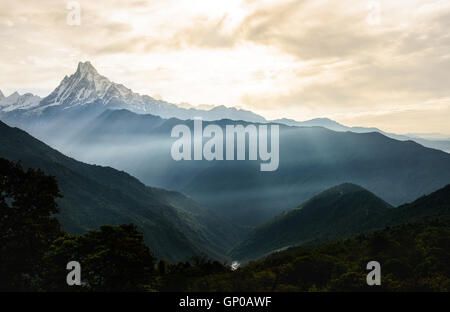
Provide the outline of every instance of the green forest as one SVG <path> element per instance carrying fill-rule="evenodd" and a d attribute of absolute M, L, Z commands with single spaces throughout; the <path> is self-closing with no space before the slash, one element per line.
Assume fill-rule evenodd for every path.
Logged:
<path fill-rule="evenodd" d="M 75 291 L 79 292 L 100 291 L 226 291 L 276 291 L 280 292 L 301 291 L 450 291 L 450 224 L 445 215 L 419 218 L 412 221 L 361 234 L 344 239 L 322 240 L 300 247 L 293 247 L 250 262 L 234 271 L 228 263 L 219 262 L 202 255 L 193 257 L 188 261 L 175 263 L 156 258 L 144 241 L 144 235 L 132 224 L 115 226 L 105 225 L 81 235 L 75 235 L 65 232 L 56 218 L 59 210 L 56 200 L 61 197 L 56 179 L 37 169 L 23 169 L 20 164 L 0 158 L 0 291 Z M 365 265 L 373 259 L 381 264 L 382 281 L 381 286 L 368 286 L 366 282 L 367 270 Z M 82 286 L 68 286 L 66 282 L 67 271 L 66 266 L 69 261 L 78 261 L 81 265 Z M 437 205 L 440 210 L 449 210 L 448 187 L 418 201 Z"/>

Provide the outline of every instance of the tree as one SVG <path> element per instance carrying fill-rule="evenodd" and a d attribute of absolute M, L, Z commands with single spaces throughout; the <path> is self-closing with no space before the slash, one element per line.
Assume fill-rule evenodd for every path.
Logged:
<path fill-rule="evenodd" d="M 59 211 L 55 200 L 61 196 L 55 178 L 44 174 L 41 170 L 29 169 L 25 172 L 20 164 L 15 164 L 0 157 L 0 283 L 0 291 L 20 291 L 35 290 L 40 281 L 42 269 L 42 257 L 54 239 L 61 234 L 59 222 L 52 215 Z"/>
<path fill-rule="evenodd" d="M 147 289 L 146 285 L 150 283 L 155 274 L 155 259 L 143 241 L 143 234 L 137 231 L 136 226 L 130 225 L 111 226 L 109 225 L 101 226 L 99 230 L 92 230 L 83 235 L 65 235 L 54 242 L 45 258 L 47 267 L 45 275 L 47 287 L 51 290 L 119 291 L 142 291 Z M 71 261 L 78 261 L 81 265 L 82 287 L 73 286 L 69 287 L 65 284 L 66 264 Z"/>

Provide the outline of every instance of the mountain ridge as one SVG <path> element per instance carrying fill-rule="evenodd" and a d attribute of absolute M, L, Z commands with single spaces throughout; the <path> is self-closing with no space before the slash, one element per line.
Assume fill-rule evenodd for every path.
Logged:
<path fill-rule="evenodd" d="M 249 234 L 247 239 L 242 242 L 231 251 L 232 257 L 240 261 L 257 258 L 273 251 L 307 243 L 316 240 L 325 240 L 364 232 L 366 219 L 382 215 L 393 207 L 373 194 L 360 186 L 350 183 L 344 183 L 328 189 L 311 198 L 292 210 L 285 212 L 280 215 L 257 227 Z"/>
<path fill-rule="evenodd" d="M 280 125 L 279 149 L 280 163 L 278 170 L 270 173 L 260 173 L 256 161 L 238 161 L 234 162 L 214 161 L 176 162 L 171 157 L 171 145 L 175 139 L 170 136 L 173 126 L 183 124 L 193 129 L 193 120 L 166 119 L 146 114 L 136 114 L 126 110 L 108 110 L 88 122 L 80 122 L 79 115 L 69 115 L 46 134 L 36 136 L 70 156 L 88 163 L 107 165 L 130 173 L 148 185 L 179 191 L 190 196 L 202 205 L 211 209 L 223 217 L 231 218 L 235 223 L 245 227 L 254 226 L 265 221 L 284 210 L 291 209 L 324 189 L 348 181 L 364 187 L 391 204 L 396 206 L 438 189 L 449 183 L 450 157 L 447 153 L 426 148 L 412 141 L 397 141 L 376 132 L 369 133 L 337 132 L 321 127 L 292 127 Z M 223 128 L 227 125 L 248 123 L 229 120 L 220 120 L 213 123 Z M 66 129 L 72 129 L 81 128 L 72 136 Z M 203 121 L 205 127 L 211 122 Z"/>
<path fill-rule="evenodd" d="M 0 111 L 6 112 L 10 112 L 16 110 L 28 110 L 33 108 L 39 105 L 41 98 L 38 96 L 28 93 L 21 95 L 17 92 L 15 92 L 10 95 L 6 97 L 1 93 L 0 96 Z"/>
<path fill-rule="evenodd" d="M 414 223 L 434 220 L 439 218 L 450 220 L 450 184 L 430 194 L 422 196 L 411 202 L 394 208 L 370 192 L 357 185 L 346 183 L 328 189 L 306 201 L 296 208 L 280 215 L 257 227 L 240 243 L 229 252 L 233 259 L 246 261 L 254 259 L 285 249 L 317 242 L 346 238 L 359 234 L 407 223 Z M 311 217 L 311 214 L 330 221 L 326 226 L 316 218 Z M 355 195 L 354 201 L 342 200 L 350 194 Z M 350 218 L 359 212 L 364 212 L 357 218 Z M 349 208 L 343 216 L 343 209 L 345 213 L 346 204 Z M 346 223 L 342 223 L 343 219 Z"/>
<path fill-rule="evenodd" d="M 233 226 L 215 216 L 189 198 L 179 193 L 146 186 L 135 178 L 124 172 L 108 167 L 90 165 L 77 161 L 58 152 L 19 129 L 9 127 L 0 121 L 0 156 L 15 162 L 20 161 L 24 167 L 40 168 L 45 172 L 56 177 L 63 196 L 58 202 L 61 208 L 57 217 L 70 233 L 81 233 L 105 224 L 135 223 L 145 235 L 146 242 L 159 257 L 174 261 L 185 260 L 192 256 L 206 254 L 214 258 L 224 259 L 224 253 L 231 243 L 238 239 Z"/>
<path fill-rule="evenodd" d="M 66 75 L 59 85 L 35 107 L 33 107 L 26 112 L 28 114 L 44 114 L 46 109 L 69 109 L 77 106 L 91 104 L 100 104 L 109 109 L 126 109 L 140 114 L 147 113 L 160 116 L 164 118 L 170 118 L 176 116 L 182 119 L 191 119 L 195 117 L 201 117 L 206 120 L 213 120 L 221 116 L 227 116 L 232 119 L 239 120 L 241 114 L 252 121 L 265 121 L 264 118 L 249 111 L 239 109 L 222 107 L 215 107 L 209 110 L 205 110 L 190 108 L 188 109 L 180 107 L 178 105 L 155 99 L 147 95 L 140 95 L 125 87 L 124 85 L 112 82 L 104 76 L 100 75 L 93 65 L 88 61 L 78 63 L 76 72 L 69 76 Z"/>
<path fill-rule="evenodd" d="M 192 107 L 187 108 L 182 106 L 155 99 L 147 95 L 140 95 L 120 84 L 112 82 L 104 76 L 100 75 L 93 65 L 88 61 L 78 63 L 76 72 L 70 76 L 66 75 L 56 89 L 47 96 L 42 99 L 27 92 L 29 99 L 20 100 L 27 103 L 1 104 L 6 100 L 0 96 L 0 117 L 12 125 L 24 128 L 28 124 L 34 122 L 35 115 L 45 114 L 46 110 L 49 115 L 56 115 L 54 110 L 76 108 L 76 106 L 92 104 L 103 109 L 126 109 L 139 114 L 151 114 L 166 118 L 176 118 L 184 120 L 200 117 L 208 121 L 224 119 L 263 123 L 279 123 L 291 126 L 319 126 L 335 131 L 350 131 L 360 133 L 379 132 L 389 137 L 399 140 L 411 140 L 428 147 L 450 152 L 450 139 L 433 139 L 430 135 L 426 138 L 422 137 L 401 135 L 385 132 L 377 128 L 357 127 L 348 127 L 328 118 L 319 118 L 303 121 L 299 121 L 285 118 L 273 120 L 269 120 L 251 111 L 223 106 L 215 106 L 209 109 L 199 109 Z M 22 115 L 32 115 L 27 118 Z M 41 118 L 37 123 L 42 123 Z"/>

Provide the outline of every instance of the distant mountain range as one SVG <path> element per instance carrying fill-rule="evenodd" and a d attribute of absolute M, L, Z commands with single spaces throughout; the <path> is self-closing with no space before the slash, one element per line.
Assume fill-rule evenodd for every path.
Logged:
<path fill-rule="evenodd" d="M 0 91 L 0 118 L 10 126 L 0 122 L 0 157 L 21 162 L 24 167 L 39 168 L 56 177 L 64 197 L 58 201 L 62 212 L 57 216 L 65 229 L 72 233 L 81 233 L 104 224 L 135 223 L 144 234 L 145 241 L 157 256 L 172 261 L 181 261 L 202 253 L 214 259 L 248 261 L 288 247 L 349 236 L 400 223 L 449 215 L 450 153 L 450 141 L 440 135 L 412 134 L 405 136 L 387 133 L 375 128 L 347 127 L 325 117 L 301 122 L 288 119 L 269 121 L 252 112 L 222 106 L 209 109 L 186 108 L 135 93 L 99 74 L 89 62 L 79 64 L 75 74 L 66 77 L 50 95 L 42 99 L 31 94 L 14 93 L 6 98 Z M 203 117 L 204 126 L 213 123 L 224 129 L 227 125 L 278 124 L 280 131 L 279 169 L 272 172 L 261 172 L 256 161 L 175 161 L 169 156 L 172 144 L 171 129 L 177 125 L 186 125 L 193 131 L 193 117 Z"/>
<path fill-rule="evenodd" d="M 428 196 L 422 197 L 411 203 L 394 208 L 372 193 L 356 185 L 346 183 L 327 190 L 315 196 L 291 211 L 282 214 L 259 226 L 249 234 L 246 240 L 237 245 L 231 252 L 233 259 L 244 261 L 258 258 L 289 247 L 303 245 L 317 241 L 332 240 L 337 238 L 348 237 L 353 235 L 402 223 L 423 221 L 427 219 L 450 217 L 450 184 Z"/>
<path fill-rule="evenodd" d="M 64 78 L 56 89 L 48 96 L 42 99 L 29 93 L 21 95 L 16 92 L 6 98 L 0 93 L 0 118 L 10 124 L 23 128 L 31 123 L 42 122 L 46 117 L 57 115 L 64 110 L 90 110 L 86 106 L 95 107 L 95 112 L 100 113 L 108 109 L 126 109 L 139 114 L 150 114 L 166 118 L 175 118 L 185 120 L 199 117 L 208 121 L 226 119 L 260 123 L 273 122 L 291 126 L 314 127 L 323 127 L 335 131 L 348 131 L 360 133 L 377 132 L 398 140 L 413 140 L 424 146 L 450 152 L 450 139 L 441 135 L 398 135 L 384 132 L 378 128 L 355 127 L 348 127 L 326 118 L 319 118 L 306 121 L 297 121 L 290 119 L 281 119 L 269 121 L 263 117 L 250 111 L 230 107 L 220 106 L 209 109 L 186 108 L 150 97 L 146 95 L 140 95 L 120 84 L 112 82 L 97 72 L 90 62 L 80 62 L 75 73 Z"/>
<path fill-rule="evenodd" d="M 21 95 L 17 92 L 15 92 L 8 97 L 4 97 L 3 92 L 2 94 L 0 90 L 0 111 L 4 113 L 10 112 L 16 110 L 28 110 L 33 108 L 39 105 L 39 104 L 42 99 L 38 96 L 28 93 Z"/>
<path fill-rule="evenodd" d="M 1 111 L 0 118 L 8 124 L 22 129 L 67 155 L 88 163 L 110 166 L 131 173 L 146 184 L 182 192 L 190 196 L 202 205 L 214 210 L 219 215 L 247 228 L 257 225 L 332 186 L 345 182 L 350 182 L 363 186 L 392 205 L 398 205 L 434 191 L 449 183 L 450 171 L 450 154 L 426 148 L 409 140 L 399 141 L 390 138 L 377 129 L 349 128 L 328 119 L 318 119 L 302 122 L 284 119 L 276 121 L 280 124 L 280 167 L 276 172 L 261 173 L 257 167 L 260 163 L 248 161 L 223 162 L 217 161 L 176 162 L 170 156 L 170 147 L 174 140 L 170 135 L 172 127 L 178 124 L 192 125 L 191 117 L 198 116 L 203 117 L 206 125 L 210 120 L 224 128 L 227 124 L 268 123 L 265 119 L 251 112 L 221 107 L 210 110 L 188 109 L 134 93 L 122 85 L 111 82 L 105 77 L 100 75 L 89 62 L 79 64 L 75 73 L 64 78 L 59 86 L 48 96 L 38 102 L 33 96 L 16 94 L 0 100 Z"/>
<path fill-rule="evenodd" d="M 245 119 L 254 122 L 265 122 L 264 118 L 251 112 L 223 106 L 216 107 L 209 110 L 203 110 L 183 108 L 173 104 L 158 100 L 146 95 L 140 95 L 122 85 L 110 81 L 105 77 L 99 74 L 90 62 L 80 62 L 75 73 L 70 76 L 64 77 L 59 86 L 49 95 L 42 99 L 36 97 L 25 106 L 20 104 L 20 96 L 16 93 L 4 99 L 0 99 L 0 107 L 3 114 L 15 111 L 28 117 L 34 117 L 44 114 L 54 114 L 62 110 L 78 109 L 81 106 L 86 106 L 92 104 L 102 107 L 103 110 L 110 109 L 126 109 L 139 114 L 151 114 L 167 118 L 176 117 L 182 119 L 191 119 L 195 117 L 201 117 L 205 120 L 215 120 L 225 118 L 237 120 Z"/>
<path fill-rule="evenodd" d="M 450 154 L 426 148 L 412 141 L 398 141 L 375 132 L 369 133 L 337 132 L 320 127 L 292 127 L 280 125 L 280 165 L 277 171 L 266 173 L 259 172 L 259 161 L 174 161 L 170 155 L 171 146 L 175 139 L 171 137 L 171 130 L 175 125 L 184 124 L 193 129 L 193 120 L 165 119 L 152 115 L 136 114 L 127 110 L 108 110 L 98 115 L 93 114 L 94 105 L 88 109 L 62 111 L 34 126 L 28 125 L 30 133 L 66 154 L 84 162 L 105 165 L 131 173 L 146 184 L 178 191 L 190 196 L 204 206 L 213 209 L 215 213 L 243 226 L 250 227 L 261 223 L 285 210 L 289 210 L 327 188 L 348 181 L 362 186 L 392 205 L 402 204 L 439 189 L 450 182 Z M 214 123 L 221 126 L 246 123 L 229 120 L 222 120 Z"/>
<path fill-rule="evenodd" d="M 402 141 L 412 140 L 426 147 L 437 149 L 450 153 L 450 138 L 444 135 L 436 134 L 415 134 L 401 135 L 385 132 L 377 128 L 357 127 L 348 127 L 328 118 L 317 118 L 310 120 L 301 122 L 285 118 L 272 121 L 275 122 L 291 126 L 314 127 L 323 127 L 334 131 L 343 132 L 368 133 L 373 132 L 377 132 L 394 139 Z"/>
<path fill-rule="evenodd" d="M 0 121 L 0 157 L 16 162 L 20 162 L 24 167 L 40 168 L 57 179 L 63 198 L 58 201 L 60 212 L 57 216 L 65 229 L 72 233 L 82 233 L 90 229 L 95 229 L 104 224 L 117 225 L 127 223 L 135 223 L 145 236 L 145 242 L 158 257 L 174 261 L 183 261 L 197 255 L 204 254 L 216 259 L 225 259 L 224 255 L 242 235 L 235 226 L 218 217 L 189 198 L 179 193 L 146 186 L 129 174 L 107 167 L 89 165 L 65 156 L 19 129 L 9 127 Z"/>

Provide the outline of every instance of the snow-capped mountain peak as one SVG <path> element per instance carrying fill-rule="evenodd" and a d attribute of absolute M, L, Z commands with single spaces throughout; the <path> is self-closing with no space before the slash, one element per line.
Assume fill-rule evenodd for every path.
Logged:
<path fill-rule="evenodd" d="M 0 91 L 0 100 L 4 99 L 5 97 L 1 90 Z"/>
<path fill-rule="evenodd" d="M 105 77 L 100 75 L 90 62 L 79 62 L 76 73 L 74 74 L 76 78 L 76 82 L 81 82 L 79 81 L 87 80 L 92 88 L 92 91 L 95 91 L 100 96 L 104 95 L 109 88 L 114 84 Z"/>
<path fill-rule="evenodd" d="M 9 112 L 15 110 L 26 110 L 38 106 L 41 99 L 40 97 L 32 94 L 28 93 L 21 95 L 17 92 L 15 92 L 7 97 L 0 97 L 0 111 L 5 112 Z"/>
<path fill-rule="evenodd" d="M 7 97 L 5 98 L 8 99 L 10 101 L 16 101 L 20 96 L 20 94 L 16 91 Z"/>
<path fill-rule="evenodd" d="M 101 111 L 105 109 L 125 109 L 140 114 L 150 114 L 157 115 L 163 118 L 193 119 L 195 117 L 201 117 L 205 120 L 218 120 L 224 118 L 238 120 L 244 120 L 252 122 L 265 122 L 264 118 L 251 112 L 233 108 L 229 108 L 222 106 L 207 110 L 190 108 L 192 109 L 187 109 L 161 100 L 157 100 L 147 95 L 140 95 L 120 84 L 112 82 L 106 77 L 101 75 L 89 61 L 79 63 L 74 74 L 65 77 L 54 91 L 42 100 L 37 107 L 32 107 L 25 113 L 29 115 L 41 114 L 48 110 L 55 112 L 55 110 L 61 110 L 65 111 L 81 107 L 86 108 L 94 107 L 96 111 Z M 89 104 L 95 104 L 93 107 Z"/>
<path fill-rule="evenodd" d="M 66 76 L 59 85 L 50 95 L 43 99 L 39 108 L 41 110 L 51 106 L 58 106 L 64 109 L 95 103 L 104 105 L 110 108 L 122 108 L 131 110 L 139 113 L 146 112 L 142 97 L 128 89 L 122 85 L 112 82 L 104 76 L 100 75 L 90 62 L 80 62 L 75 73 L 70 76 Z"/>
<path fill-rule="evenodd" d="M 84 74 L 89 74 L 98 75 L 98 73 L 97 71 L 89 61 L 85 61 L 87 62 L 79 62 L 77 69 L 77 73 Z"/>

